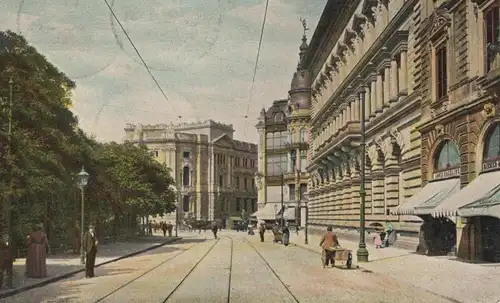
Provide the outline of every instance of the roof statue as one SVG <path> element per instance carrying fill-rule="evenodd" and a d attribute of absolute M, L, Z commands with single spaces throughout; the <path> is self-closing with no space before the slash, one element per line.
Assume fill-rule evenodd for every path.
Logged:
<path fill-rule="evenodd" d="M 307 27 L 307 23 L 306 19 L 300 18 L 300 20 L 302 24 L 304 32 L 303 33 L 304 38 L 306 36 L 306 32 L 310 29 L 308 28 Z"/>

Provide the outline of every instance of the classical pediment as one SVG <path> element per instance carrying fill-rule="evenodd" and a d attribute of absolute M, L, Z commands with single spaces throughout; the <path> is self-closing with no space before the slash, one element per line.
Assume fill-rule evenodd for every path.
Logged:
<path fill-rule="evenodd" d="M 214 139 L 213 144 L 219 147 L 223 147 L 232 148 L 234 147 L 234 143 L 232 139 L 230 138 L 225 134 L 224 134 Z"/>
<path fill-rule="evenodd" d="M 451 18 L 448 12 L 445 8 L 441 8 L 437 10 L 436 10 L 431 18 L 431 27 L 430 31 L 431 37 L 432 40 L 436 40 L 443 36 L 443 35 L 447 35 L 449 29 L 451 24 Z"/>

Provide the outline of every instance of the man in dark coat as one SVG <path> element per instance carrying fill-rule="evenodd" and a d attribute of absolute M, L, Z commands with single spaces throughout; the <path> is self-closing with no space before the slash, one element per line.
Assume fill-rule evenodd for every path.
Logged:
<path fill-rule="evenodd" d="M 2 236 L 0 239 L 0 289 L 3 287 L 4 273 L 6 274 L 6 279 L 5 283 L 7 288 L 12 288 L 13 268 L 14 258 L 14 254 L 11 248 L 11 246 L 8 240 L 8 234 L 2 234 Z"/>
<path fill-rule="evenodd" d="M 91 278 L 95 276 L 94 270 L 95 264 L 96 255 L 98 246 L 98 242 L 97 237 L 95 233 L 93 225 L 89 225 L 89 230 L 85 233 L 84 238 L 84 251 L 86 255 L 86 263 L 85 261 L 86 275 L 85 273 L 86 278 Z"/>

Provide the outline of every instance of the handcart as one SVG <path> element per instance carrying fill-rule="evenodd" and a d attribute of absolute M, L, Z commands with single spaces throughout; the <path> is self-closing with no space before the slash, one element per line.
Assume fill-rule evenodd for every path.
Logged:
<path fill-rule="evenodd" d="M 273 234 L 274 236 L 273 243 L 277 243 L 279 242 L 283 243 L 283 235 L 282 231 L 273 229 Z"/>
<path fill-rule="evenodd" d="M 335 266 L 336 262 L 340 261 L 341 263 L 345 262 L 345 266 L 350 269 L 352 265 L 352 250 L 351 250 L 338 246 L 336 247 L 331 247 L 327 249 L 324 249 L 322 255 L 322 263 L 324 268 L 327 262 L 326 258 L 330 258 L 330 263 L 331 261 L 332 266 Z"/>

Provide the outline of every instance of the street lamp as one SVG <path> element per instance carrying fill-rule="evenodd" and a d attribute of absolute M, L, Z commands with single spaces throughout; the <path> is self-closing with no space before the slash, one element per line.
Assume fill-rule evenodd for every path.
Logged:
<path fill-rule="evenodd" d="M 89 174 L 84 170 L 83 165 L 81 171 L 77 174 L 76 181 L 78 187 L 80 188 L 81 192 L 81 241 L 80 246 L 81 244 L 80 250 L 81 256 L 81 264 L 85 264 L 85 256 L 83 244 L 84 242 L 83 233 L 84 235 L 84 189 L 88 182 L 89 176 Z"/>
<path fill-rule="evenodd" d="M 6 156 L 7 161 L 10 173 L 9 176 L 10 181 L 9 189 L 6 193 L 5 206 L 5 217 L 9 242 L 10 244 L 11 240 L 11 203 L 12 193 L 13 177 L 12 173 L 13 169 L 13 165 L 11 157 L 12 147 L 12 118 L 13 96 L 13 85 L 14 83 L 11 77 L 8 82 L 9 86 L 9 97 L 8 120 L 8 140 Z"/>
<path fill-rule="evenodd" d="M 308 209 L 309 193 L 307 192 L 304 193 L 305 207 L 305 238 L 304 242 L 307 246 L 308 242 Z"/>
<path fill-rule="evenodd" d="M 365 122 L 365 91 L 363 87 L 359 93 L 360 107 L 360 135 L 361 147 L 360 170 L 360 192 L 359 190 L 360 198 L 360 235 L 359 246 L 357 252 L 357 262 L 368 262 L 369 253 L 366 247 L 365 236 L 365 194 L 366 196 L 365 187 Z"/>
<path fill-rule="evenodd" d="M 275 203 L 274 207 L 275 221 L 277 221 L 277 209 L 278 207 Z"/>

